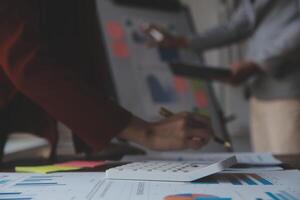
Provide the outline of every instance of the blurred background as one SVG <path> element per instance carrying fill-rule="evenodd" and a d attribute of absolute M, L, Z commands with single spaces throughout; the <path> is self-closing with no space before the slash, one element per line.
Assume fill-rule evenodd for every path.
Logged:
<path fill-rule="evenodd" d="M 100 19 L 99 23 L 102 33 L 101 37 L 104 41 L 108 66 L 110 67 L 111 81 L 115 89 L 112 93 L 119 103 L 139 116 L 147 120 L 156 120 L 160 117 L 155 114 L 161 106 L 167 107 L 175 112 L 186 110 L 204 113 L 213 117 L 216 134 L 222 138 L 229 138 L 232 142 L 234 151 L 251 152 L 249 129 L 249 102 L 243 86 L 238 87 L 212 82 L 207 83 L 202 80 L 187 80 L 181 77 L 175 77 L 167 71 L 167 64 L 162 61 L 171 61 L 178 52 L 162 52 L 157 56 L 157 51 L 144 49 L 139 41 L 144 39 L 138 33 L 134 32 L 137 23 L 161 23 L 162 27 L 171 22 L 169 28 L 178 34 L 191 34 L 194 26 L 196 32 L 201 32 L 225 21 L 230 18 L 240 3 L 240 0 L 180 0 L 187 10 L 176 11 L 176 7 L 153 9 L 133 5 L 138 1 L 127 1 L 99 0 L 97 9 L 101 10 L 97 15 Z M 8 161 L 20 158 L 33 157 L 47 158 L 51 153 L 51 147 L 45 139 L 35 136 L 29 132 L 14 132 L 9 137 L 4 149 L 4 160 Z M 228 68 L 231 64 L 242 60 L 244 56 L 244 49 L 248 46 L 247 42 L 207 51 L 202 55 L 193 55 L 188 52 L 179 52 L 183 60 L 187 60 L 193 63 Z M 62 123 L 58 122 L 57 127 L 59 138 L 57 146 L 57 155 L 71 155 L 75 154 L 76 145 L 82 147 L 84 153 L 89 152 L 80 141 L 74 142 L 72 131 Z M 223 146 L 212 141 L 211 143 L 200 152 L 226 152 Z M 124 141 L 114 140 L 112 146 L 106 151 L 125 151 L 123 147 Z M 125 44 L 114 44 L 113 39 L 119 34 L 125 34 L 124 38 Z M 144 88 L 144 82 L 150 84 L 150 88 Z M 185 97 L 182 93 L 182 90 L 188 90 Z M 133 81 L 136 77 L 140 78 L 139 82 Z M 164 96 L 166 92 L 171 92 L 170 96 Z M 177 100 L 171 99 L 173 94 Z M 124 30 L 118 26 L 125 26 Z M 126 93 L 132 89 L 132 93 Z M 202 89 L 206 94 L 201 93 Z M 217 101 L 212 103 L 212 99 Z M 121 149 L 117 144 L 121 144 Z"/>

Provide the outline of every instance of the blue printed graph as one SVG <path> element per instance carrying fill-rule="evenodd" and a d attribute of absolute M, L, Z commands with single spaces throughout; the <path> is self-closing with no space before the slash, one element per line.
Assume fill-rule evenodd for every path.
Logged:
<path fill-rule="evenodd" d="M 62 176 L 56 175 L 32 175 L 34 176 L 29 176 L 16 182 L 10 189 L 10 192 L 6 191 L 4 192 L 0 192 L 0 200 L 31 200 L 36 199 L 33 197 L 34 195 L 27 194 L 26 192 L 23 192 L 25 188 L 29 188 L 32 189 L 37 188 L 39 192 L 39 188 L 42 187 L 44 188 L 48 186 L 51 188 L 58 186 L 64 186 L 67 184 L 60 183 L 63 181 L 59 180 L 63 177 Z M 4 182 L 4 180 L 9 182 L 8 177 L 0 177 L 0 182 Z"/>
<path fill-rule="evenodd" d="M 50 186 L 64 186 L 65 184 L 60 183 L 55 179 L 62 177 L 60 176 L 32 176 L 19 182 L 14 185 L 17 186 L 26 186 L 33 187 Z"/>
<path fill-rule="evenodd" d="M 226 198 L 218 197 L 213 195 L 203 194 L 193 194 L 188 193 L 184 194 L 181 194 L 171 195 L 164 198 L 164 200 L 232 200 L 232 198 L 230 198 L 224 197 Z"/>
<path fill-rule="evenodd" d="M 218 174 L 210 176 L 200 179 L 194 182 L 194 183 L 199 184 L 223 184 L 242 185 L 248 185 L 252 186 L 259 185 L 273 185 L 272 181 L 266 179 L 256 174 Z"/>
<path fill-rule="evenodd" d="M 1 185 L 5 184 L 9 182 L 9 180 L 0 180 L 0 185 Z"/>
<path fill-rule="evenodd" d="M 9 182 L 8 176 L 4 175 L 3 175 L 1 176 L 0 177 L 0 186 L 5 184 Z"/>
<path fill-rule="evenodd" d="M 26 196 L 28 195 L 24 195 L 20 192 L 0 192 L 0 200 L 30 200 L 34 199 L 31 197 Z"/>
<path fill-rule="evenodd" d="M 273 200 L 299 200 L 299 198 L 297 198 L 291 194 L 285 191 L 281 191 L 277 193 L 269 192 L 264 193 L 268 196 L 267 197 L 272 199 Z"/>

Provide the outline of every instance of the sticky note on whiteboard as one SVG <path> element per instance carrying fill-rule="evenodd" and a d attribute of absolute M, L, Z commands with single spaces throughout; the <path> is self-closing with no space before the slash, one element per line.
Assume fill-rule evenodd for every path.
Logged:
<path fill-rule="evenodd" d="M 112 45 L 112 48 L 114 56 L 118 57 L 119 58 L 125 58 L 129 57 L 129 48 L 127 44 L 125 42 L 121 41 L 114 41 Z"/>
<path fill-rule="evenodd" d="M 182 77 L 178 76 L 174 76 L 174 80 L 176 91 L 180 93 L 186 93 L 188 89 L 188 84 L 186 79 Z"/>
<path fill-rule="evenodd" d="M 109 21 L 106 25 L 107 32 L 110 37 L 115 40 L 119 40 L 123 39 L 123 38 L 125 34 L 125 32 L 121 23 L 113 21 Z"/>
<path fill-rule="evenodd" d="M 208 107 L 208 100 L 206 94 L 203 90 L 198 90 L 200 91 L 196 91 L 194 95 L 195 95 L 195 99 L 197 103 L 197 104 L 200 108 L 204 108 Z"/>

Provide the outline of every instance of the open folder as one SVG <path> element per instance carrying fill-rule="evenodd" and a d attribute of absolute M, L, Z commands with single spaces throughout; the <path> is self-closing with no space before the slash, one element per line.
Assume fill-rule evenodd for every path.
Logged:
<path fill-rule="evenodd" d="M 228 69 L 227 69 L 220 67 L 199 66 L 191 65 L 183 63 L 173 63 L 169 65 L 173 73 L 180 76 L 184 76 L 189 78 L 202 79 L 209 80 L 224 81 L 229 80 L 232 76 L 232 72 Z"/>

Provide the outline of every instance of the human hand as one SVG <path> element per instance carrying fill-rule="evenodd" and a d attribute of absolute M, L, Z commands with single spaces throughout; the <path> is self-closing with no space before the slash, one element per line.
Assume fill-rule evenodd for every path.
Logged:
<path fill-rule="evenodd" d="M 231 66 L 232 76 L 228 79 L 226 81 L 233 85 L 239 85 L 246 81 L 249 78 L 256 74 L 260 73 L 261 71 L 261 70 L 258 64 L 254 62 L 250 61 L 245 61 L 238 63 L 234 64 Z"/>
<path fill-rule="evenodd" d="M 147 147 L 154 150 L 172 150 L 195 149 L 199 149 L 208 143 L 212 132 L 212 128 L 210 124 L 210 120 L 206 117 L 185 112 L 183 113 L 177 114 L 167 119 L 163 120 L 159 122 L 152 123 L 148 123 L 139 119 L 135 118 L 129 126 L 120 136 L 122 138 L 127 139 Z"/>
<path fill-rule="evenodd" d="M 148 47 L 154 47 L 173 48 L 187 48 L 188 44 L 187 38 L 179 36 L 175 36 L 168 32 L 167 30 L 160 26 L 151 24 L 146 24 L 141 27 L 142 31 L 150 38 L 150 40 L 147 44 Z"/>

